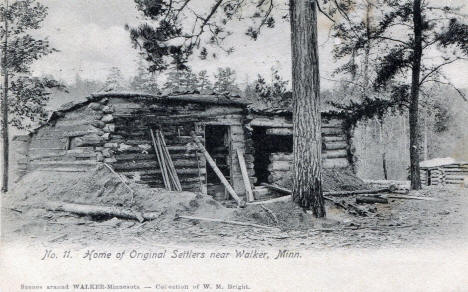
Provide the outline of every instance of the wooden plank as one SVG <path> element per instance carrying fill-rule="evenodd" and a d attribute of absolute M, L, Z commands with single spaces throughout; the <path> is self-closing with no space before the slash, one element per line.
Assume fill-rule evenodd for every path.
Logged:
<path fill-rule="evenodd" d="M 242 151 L 238 147 L 237 152 L 237 154 L 239 163 L 246 192 L 246 197 L 248 202 L 253 201 L 254 199 L 252 188 L 250 184 L 250 182 L 247 169 L 245 162 L 244 156 Z"/>
<path fill-rule="evenodd" d="M 204 154 L 207 161 L 210 165 L 218 177 L 232 197 L 236 200 L 240 208 L 241 207 L 245 207 L 245 201 L 238 197 L 236 193 L 232 187 L 224 176 L 221 171 L 217 166 L 215 162 L 207 151 L 193 131 L 192 134 L 192 138 L 193 136 L 195 142 L 198 147 L 203 153 Z"/>
<path fill-rule="evenodd" d="M 167 146 L 165 142 L 164 137 L 161 132 L 162 131 L 158 131 L 157 134 L 159 135 L 162 149 L 168 163 L 169 169 L 170 172 L 173 180 L 173 182 L 177 191 L 182 191 L 182 188 L 178 177 L 171 157 L 167 149 Z"/>
<path fill-rule="evenodd" d="M 152 129 L 150 129 L 150 132 L 153 144 L 154 150 L 155 150 L 158 162 L 158 164 L 160 167 L 166 189 L 171 190 L 171 186 L 168 180 L 168 175 L 165 168 L 164 163 L 162 160 L 162 154 L 157 143 L 155 139 L 154 134 Z"/>

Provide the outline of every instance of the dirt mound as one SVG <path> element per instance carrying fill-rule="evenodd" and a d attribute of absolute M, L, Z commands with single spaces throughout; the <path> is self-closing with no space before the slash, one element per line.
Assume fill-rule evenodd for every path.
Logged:
<path fill-rule="evenodd" d="M 331 191 L 348 191 L 357 190 L 368 189 L 371 187 L 355 175 L 351 170 L 347 169 L 322 169 L 322 187 L 324 192 Z M 279 185 L 292 190 L 293 183 L 292 181 L 293 179 L 291 174 L 281 180 L 281 183 L 276 183 Z"/>
<path fill-rule="evenodd" d="M 355 175 L 351 170 L 347 169 L 323 169 L 322 174 L 322 186 L 324 191 L 349 191 L 358 190 L 369 189 L 369 185 Z"/>
<path fill-rule="evenodd" d="M 314 218 L 312 214 L 301 209 L 291 202 L 281 202 L 263 205 L 250 205 L 242 209 L 225 207 L 210 196 L 188 192 L 172 192 L 161 189 L 156 189 L 129 181 L 128 185 L 135 193 L 130 192 L 125 184 L 103 164 L 88 172 L 57 172 L 35 171 L 27 175 L 7 194 L 2 199 L 2 218 L 4 229 L 1 236 L 11 239 L 38 238 L 46 237 L 49 242 L 61 241 L 67 238 L 79 238 L 78 242 L 89 242 L 92 238 L 111 241 L 117 239 L 104 235 L 115 229 L 115 236 L 120 236 L 119 230 L 128 233 L 142 234 L 146 232 L 171 235 L 178 234 L 182 237 L 192 228 L 201 228 L 207 232 L 216 232 L 221 229 L 235 234 L 236 226 L 197 220 L 175 219 L 180 215 L 237 221 L 278 227 L 283 230 L 306 229 L 313 227 L 322 226 L 323 222 Z M 142 223 L 131 220 L 119 219 L 109 216 L 96 217 L 48 210 L 43 206 L 49 202 L 60 202 L 91 205 L 112 207 L 139 212 L 157 214 L 156 219 Z M 327 207 L 328 218 L 325 223 L 336 222 L 332 207 Z"/>
<path fill-rule="evenodd" d="M 120 207 L 137 211 L 146 211 L 160 213 L 162 217 L 174 218 L 175 214 L 183 212 L 197 213 L 196 210 L 204 214 L 215 215 L 225 208 L 211 197 L 189 192 L 172 192 L 161 189 L 157 189 L 127 181 L 128 186 L 135 192 L 133 194 L 119 178 L 102 164 L 89 172 L 57 172 L 35 171 L 25 176 L 4 199 L 6 206 L 19 208 L 23 211 L 39 207 L 45 202 L 57 201 L 71 203 Z"/>

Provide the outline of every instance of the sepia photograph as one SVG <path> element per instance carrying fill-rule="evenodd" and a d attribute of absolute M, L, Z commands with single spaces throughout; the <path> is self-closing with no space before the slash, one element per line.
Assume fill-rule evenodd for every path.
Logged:
<path fill-rule="evenodd" d="M 450 291 L 468 291 L 468 2 L 463 0 L 0 0 L 0 119 L 1 127 L 0 292 L 23 291 Z"/>

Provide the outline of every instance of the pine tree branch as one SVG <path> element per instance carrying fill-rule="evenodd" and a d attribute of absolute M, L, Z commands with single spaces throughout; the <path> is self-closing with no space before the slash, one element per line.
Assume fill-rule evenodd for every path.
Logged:
<path fill-rule="evenodd" d="M 316 1 L 317 7 L 318 10 L 332 22 L 335 23 L 335 20 L 328 14 L 323 10 L 322 9 L 319 3 L 319 1 Z"/>
<path fill-rule="evenodd" d="M 404 45 L 409 47 L 411 44 L 401 40 L 389 37 L 383 36 L 377 36 L 373 38 L 376 39 L 381 39 L 388 40 L 401 43 L 404 44 Z"/>
<path fill-rule="evenodd" d="M 457 87 L 451 82 L 444 82 L 440 80 L 436 79 L 429 79 L 425 81 L 428 82 L 432 82 L 441 84 L 446 85 L 448 85 L 454 89 L 465 102 L 468 102 L 468 99 L 464 93 Z"/>
<path fill-rule="evenodd" d="M 462 59 L 464 59 L 459 57 L 454 59 L 438 65 L 439 66 L 434 67 L 430 72 L 426 74 L 422 77 L 420 82 L 419 85 L 422 85 L 428 77 L 437 72 L 443 67 L 450 64 L 454 63 L 454 62 Z"/>

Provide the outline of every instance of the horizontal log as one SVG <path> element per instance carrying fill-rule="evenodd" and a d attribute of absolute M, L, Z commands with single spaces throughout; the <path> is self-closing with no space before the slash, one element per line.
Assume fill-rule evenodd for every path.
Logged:
<path fill-rule="evenodd" d="M 64 161 L 36 161 L 30 163 L 31 169 L 46 168 L 61 168 L 66 167 L 80 169 L 86 169 L 94 167 L 98 164 L 97 163 L 92 161 L 78 161 L 74 162 L 72 161 L 68 162 Z"/>
<path fill-rule="evenodd" d="M 179 145 L 175 146 L 169 146 L 167 147 L 172 156 L 172 152 L 177 153 L 184 152 L 191 153 L 195 153 L 196 149 L 192 148 L 188 148 L 187 145 Z M 143 153 L 145 150 L 144 149 L 137 146 L 131 146 L 124 149 L 120 148 L 119 153 Z M 146 152 L 151 153 L 153 153 L 152 147 L 148 144 L 150 143 L 146 144 L 150 146 L 146 151 Z M 112 139 L 111 142 L 113 141 Z"/>
<path fill-rule="evenodd" d="M 331 136 L 344 135 L 344 130 L 341 128 L 322 128 L 322 135 L 327 136 Z"/>
<path fill-rule="evenodd" d="M 342 142 L 346 141 L 346 137 L 343 135 L 333 135 L 329 136 L 323 136 L 322 139 L 323 142 Z"/>
<path fill-rule="evenodd" d="M 273 172 L 278 170 L 287 171 L 292 169 L 292 162 L 288 161 L 272 161 L 268 166 L 268 170 Z"/>
<path fill-rule="evenodd" d="M 112 167 L 113 166 L 115 170 L 122 170 L 124 171 L 131 170 L 146 169 L 159 168 L 159 166 L 156 160 L 153 161 L 149 160 L 145 161 L 139 160 L 138 161 L 132 162 L 119 162 L 113 163 Z M 174 160 L 173 162 L 176 169 L 181 168 L 194 167 L 198 167 L 198 164 L 196 160 Z"/>
<path fill-rule="evenodd" d="M 323 167 L 326 168 L 345 168 L 349 166 L 349 162 L 347 159 L 343 158 L 335 158 L 331 159 L 324 159 L 323 162 Z"/>
<path fill-rule="evenodd" d="M 346 150 L 342 149 L 344 150 L 325 150 L 322 154 L 323 158 L 347 158 L 348 154 Z"/>
<path fill-rule="evenodd" d="M 271 153 L 269 157 L 270 157 L 270 161 L 292 161 L 293 159 L 293 154 L 291 153 Z"/>
<path fill-rule="evenodd" d="M 467 176 L 468 178 L 468 175 L 451 175 L 447 174 L 446 177 L 446 179 L 457 180 L 464 180 Z"/>
<path fill-rule="evenodd" d="M 60 202 L 50 202 L 43 205 L 47 210 L 56 211 L 68 212 L 77 214 L 93 216 L 111 216 L 119 218 L 135 220 L 142 222 L 145 220 L 152 220 L 158 218 L 160 214 L 158 213 L 149 213 L 143 214 L 139 212 L 132 210 L 111 206 L 104 206 L 90 205 L 70 203 Z"/>
<path fill-rule="evenodd" d="M 88 127 L 94 119 L 94 118 L 90 116 L 85 115 L 80 118 L 75 120 L 71 119 L 65 119 L 57 120 L 55 126 L 56 129 L 66 129 L 73 130 L 73 128 L 82 127 Z"/>
<path fill-rule="evenodd" d="M 176 169 L 177 174 L 181 176 L 184 175 L 194 175 L 198 176 L 200 172 L 200 174 L 205 175 L 206 173 L 206 169 L 204 168 L 199 168 L 201 169 L 195 168 L 185 168 L 183 169 Z M 134 175 L 135 171 L 141 174 L 151 175 L 150 174 L 156 175 L 157 174 L 161 175 L 161 171 L 162 170 L 154 168 L 156 169 L 139 170 L 129 171 L 117 171 L 123 175 L 129 176 Z"/>
<path fill-rule="evenodd" d="M 89 149 L 86 147 L 82 149 L 78 148 L 69 150 L 47 149 L 34 149 L 30 151 L 29 156 L 30 160 L 36 160 L 52 158 L 60 159 L 63 158 L 88 158 L 95 157 L 97 152 L 92 149 L 93 148 Z"/>
<path fill-rule="evenodd" d="M 284 136 L 289 135 L 293 135 L 293 131 L 292 128 L 270 128 L 266 130 L 266 134 L 269 135 L 279 135 Z"/>
<path fill-rule="evenodd" d="M 18 142 L 18 144 L 22 144 L 22 142 L 29 142 L 31 138 L 31 136 L 29 135 L 17 135 L 12 138 L 13 143 Z"/>
<path fill-rule="evenodd" d="M 89 135 L 73 138 L 72 138 L 71 142 L 71 146 L 72 148 L 76 147 L 91 146 L 96 146 L 104 144 L 105 140 L 100 136 L 96 134 L 89 134 Z"/>
<path fill-rule="evenodd" d="M 185 176 L 181 176 L 179 179 L 181 183 L 199 183 L 200 181 L 205 182 L 206 178 L 203 174 L 201 177 L 195 176 L 191 176 L 189 177 Z M 148 176 L 144 175 L 146 176 L 141 176 L 141 178 L 140 180 L 144 182 L 152 182 L 159 183 L 163 184 L 164 183 L 162 177 L 163 176 L 155 175 Z M 128 177 L 133 178 L 135 177 L 130 177 L 130 176 Z"/>
<path fill-rule="evenodd" d="M 325 150 L 334 150 L 347 149 L 348 145 L 347 142 L 343 141 L 342 142 L 338 141 L 334 142 L 326 142 L 324 143 L 325 147 Z"/>
<path fill-rule="evenodd" d="M 66 143 L 67 139 L 66 138 L 56 139 L 51 139 L 53 140 L 47 139 L 38 139 L 37 137 L 33 137 L 31 142 L 30 145 L 31 148 L 38 148 L 57 149 L 66 149 Z"/>
<path fill-rule="evenodd" d="M 359 204 L 372 204 L 377 203 L 388 204 L 388 199 L 379 197 L 369 196 L 360 196 L 356 197 L 356 203 Z"/>
<path fill-rule="evenodd" d="M 322 127 L 342 127 L 343 125 L 343 120 L 339 119 L 322 119 Z"/>
<path fill-rule="evenodd" d="M 148 153 L 118 153 L 113 156 L 120 162 L 121 161 L 127 161 L 148 160 L 156 160 L 157 158 L 153 151 L 152 151 Z M 178 152 L 180 153 L 174 153 L 170 154 L 170 155 L 173 160 L 182 159 L 192 159 L 196 160 L 197 156 L 196 152 L 182 153 Z M 203 155 L 199 154 L 198 153 L 198 158 L 201 163 L 205 159 Z"/>
<path fill-rule="evenodd" d="M 293 127 L 292 122 L 287 122 L 286 120 L 277 118 L 272 119 L 264 118 L 254 118 L 248 125 L 252 127 L 261 127 L 282 128 L 292 128 Z"/>

